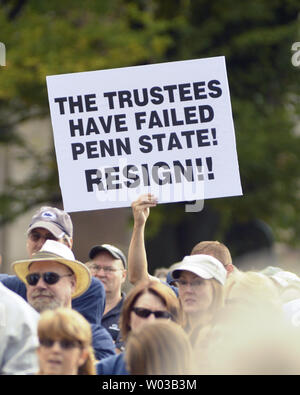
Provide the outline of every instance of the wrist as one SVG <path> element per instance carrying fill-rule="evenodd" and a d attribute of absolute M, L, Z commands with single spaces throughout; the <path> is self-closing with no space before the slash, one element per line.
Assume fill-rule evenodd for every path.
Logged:
<path fill-rule="evenodd" d="M 145 227 L 145 222 L 140 221 L 139 223 L 139 221 L 135 221 L 133 227 L 134 230 L 143 230 Z"/>

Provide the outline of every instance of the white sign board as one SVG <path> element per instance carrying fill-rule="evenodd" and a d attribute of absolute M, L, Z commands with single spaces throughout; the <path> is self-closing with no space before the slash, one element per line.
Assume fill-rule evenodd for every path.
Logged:
<path fill-rule="evenodd" d="M 143 193 L 150 192 L 157 196 L 159 202 L 177 202 L 242 195 L 229 90 L 224 57 L 210 58 L 106 70 L 50 76 L 46 77 L 54 137 L 64 209 L 70 212 L 130 206 L 132 201 Z"/>

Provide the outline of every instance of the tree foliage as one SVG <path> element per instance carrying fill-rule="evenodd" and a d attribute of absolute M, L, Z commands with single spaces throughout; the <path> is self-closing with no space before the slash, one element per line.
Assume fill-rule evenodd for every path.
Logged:
<path fill-rule="evenodd" d="M 254 0 L 250 2 L 194 0 L 87 0 L 83 2 L 77 0 L 42 2 L 37 0 L 25 1 L 3 1 L 0 13 L 1 41 L 5 43 L 7 50 L 7 66 L 0 69 L 0 145 L 17 145 L 23 152 L 22 161 L 28 157 L 36 159 L 35 168 L 29 178 L 20 184 L 8 179 L 6 188 L 0 197 L 0 214 L 2 223 L 11 219 L 36 203 L 60 200 L 60 194 L 54 150 L 51 146 L 47 155 L 40 156 L 32 151 L 25 139 L 15 133 L 15 128 L 21 121 L 49 115 L 49 110 L 45 79 L 47 75 L 93 70 L 224 55 L 226 60 L 236 134 L 240 170 L 244 197 L 209 200 L 206 205 L 219 214 L 220 220 L 218 228 L 220 237 L 234 221 L 244 221 L 258 217 L 270 224 L 279 239 L 295 243 L 300 240 L 299 200 L 300 138 L 295 127 L 299 117 L 299 70 L 291 65 L 291 47 L 293 42 L 300 41 L 299 30 L 299 0 Z M 164 220 L 180 221 L 184 214 L 183 205 L 160 205 L 151 216 L 152 230 L 158 229 Z"/>

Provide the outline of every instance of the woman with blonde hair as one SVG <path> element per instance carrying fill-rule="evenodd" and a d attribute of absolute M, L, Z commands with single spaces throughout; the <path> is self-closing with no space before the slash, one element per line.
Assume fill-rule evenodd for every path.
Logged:
<path fill-rule="evenodd" d="M 189 335 L 192 346 L 199 337 L 199 332 L 201 332 L 204 338 L 209 331 L 217 314 L 224 304 L 224 286 L 227 276 L 227 272 L 222 263 L 215 258 L 211 256 L 203 254 L 197 254 L 195 255 L 187 256 L 179 263 L 175 266 L 172 272 L 172 276 L 176 282 L 178 286 L 179 299 L 181 304 L 182 310 L 186 317 L 185 330 Z"/>
<path fill-rule="evenodd" d="M 191 374 L 192 349 L 187 335 L 181 326 L 171 321 L 161 320 L 157 320 L 143 326 L 143 329 L 129 335 L 126 347 L 126 352 L 125 359 L 128 371 L 133 375 L 184 375 Z"/>
<path fill-rule="evenodd" d="M 250 271 L 246 272 L 240 272 L 230 275 L 225 286 L 225 305 L 218 315 L 213 328 L 206 340 L 204 353 L 203 341 L 199 338 L 199 349 L 203 358 L 197 361 L 198 374 L 276 374 L 298 371 L 299 358 L 288 340 L 293 338 L 294 349 L 299 351 L 299 336 L 293 337 L 293 332 L 285 320 L 279 292 L 273 281 L 267 276 L 259 272 Z"/>
<path fill-rule="evenodd" d="M 40 368 L 39 375 L 95 375 L 95 361 L 94 352 L 92 346 L 92 333 L 90 325 L 86 319 L 78 312 L 69 308 L 59 308 L 54 310 L 46 310 L 41 314 L 38 325 L 38 335 L 40 343 L 37 351 Z"/>
<path fill-rule="evenodd" d="M 240 271 L 230 275 L 224 287 L 224 307 L 220 309 L 218 314 L 215 318 L 214 323 L 213 336 L 217 336 L 223 338 L 226 330 L 229 326 L 238 328 L 243 324 L 247 323 L 249 328 L 261 320 L 265 320 L 268 315 L 270 321 L 275 317 L 281 319 L 283 318 L 282 304 L 280 299 L 278 290 L 270 278 L 261 273 L 252 271 L 244 272 Z"/>
<path fill-rule="evenodd" d="M 249 306 L 255 306 L 255 308 L 266 304 L 270 306 L 271 305 L 277 309 L 281 307 L 280 293 L 274 282 L 269 277 L 262 273 L 253 271 L 249 271 L 245 272 L 236 272 L 229 277 L 226 283 L 224 291 L 225 304 L 241 304 Z"/>

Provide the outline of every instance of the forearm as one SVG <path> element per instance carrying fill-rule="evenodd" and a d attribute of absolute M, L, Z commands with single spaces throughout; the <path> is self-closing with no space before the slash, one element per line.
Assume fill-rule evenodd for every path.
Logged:
<path fill-rule="evenodd" d="M 135 284 L 139 281 L 149 279 L 147 257 L 146 253 L 144 235 L 145 227 L 145 223 L 141 225 L 135 224 L 133 228 L 132 236 L 129 247 L 128 256 L 128 278 L 131 283 Z"/>

